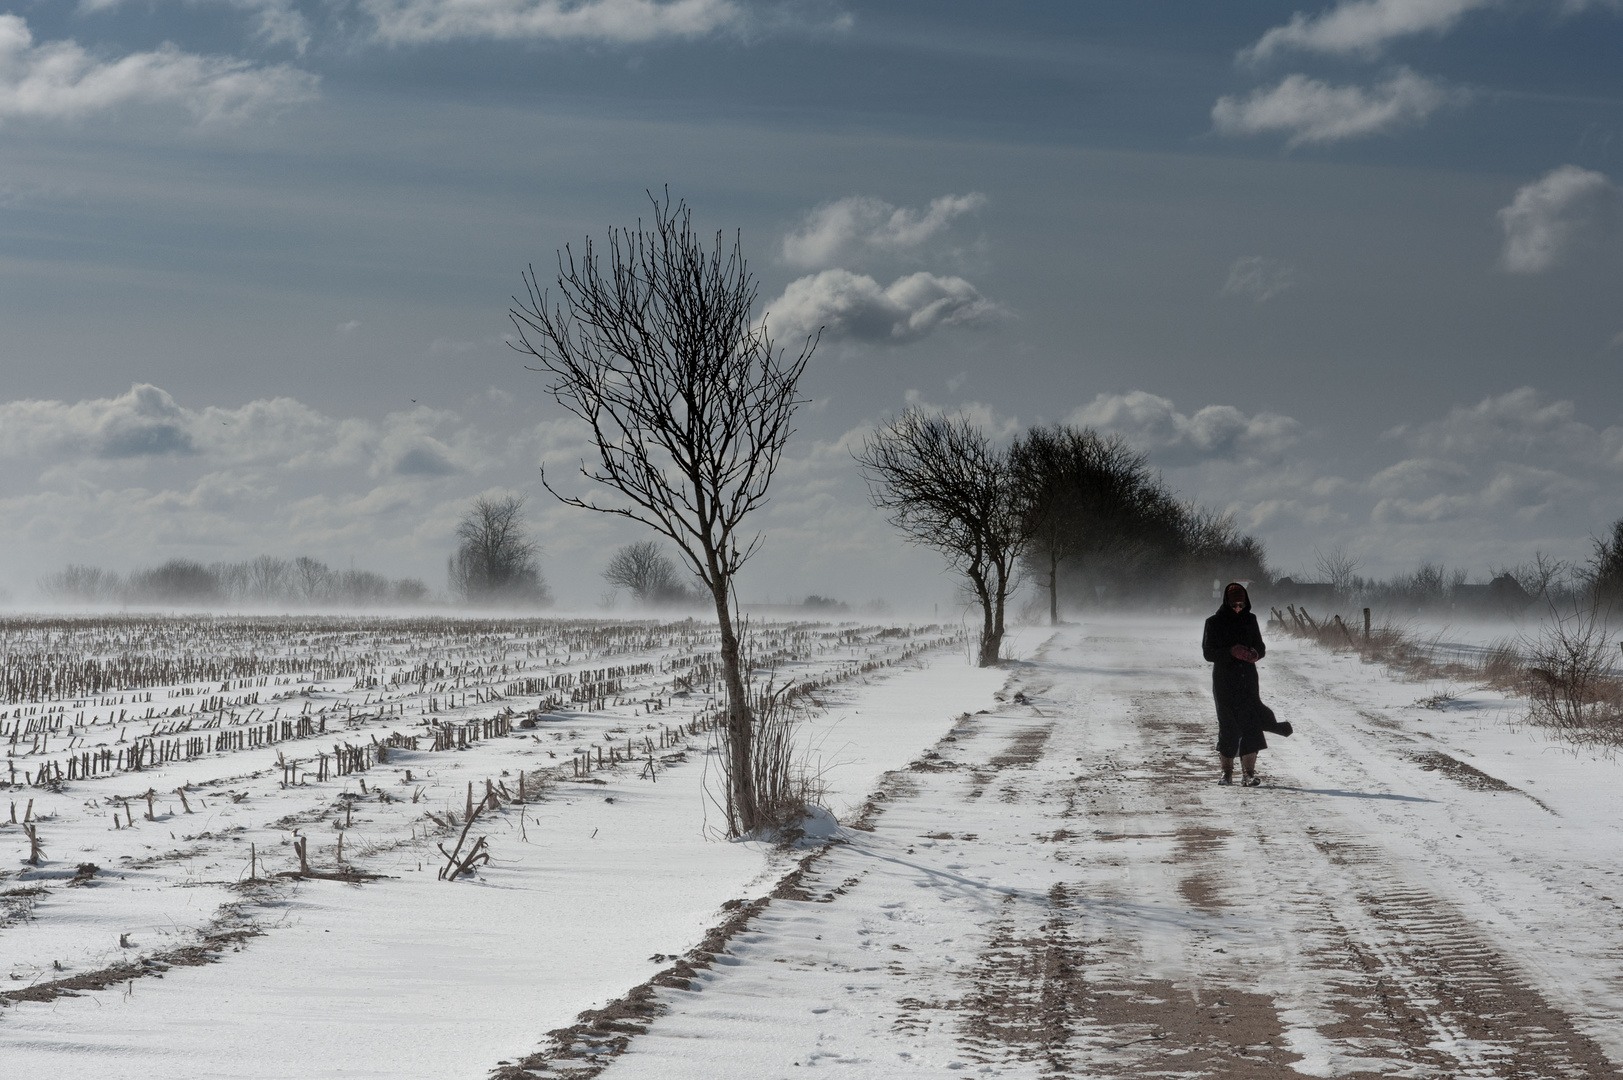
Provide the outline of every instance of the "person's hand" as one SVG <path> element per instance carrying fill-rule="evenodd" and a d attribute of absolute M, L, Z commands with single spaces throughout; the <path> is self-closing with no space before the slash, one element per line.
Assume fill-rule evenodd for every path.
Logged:
<path fill-rule="evenodd" d="M 1239 660 L 1252 663 L 1255 663 L 1259 656 L 1257 652 L 1248 646 L 1241 644 L 1236 644 L 1231 647 L 1230 652 L 1233 657 Z"/>

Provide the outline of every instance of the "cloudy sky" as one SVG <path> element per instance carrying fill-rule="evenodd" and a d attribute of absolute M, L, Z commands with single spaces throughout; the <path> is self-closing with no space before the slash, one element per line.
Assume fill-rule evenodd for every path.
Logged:
<path fill-rule="evenodd" d="M 1065 420 L 1125 432 L 1186 496 L 1235 514 L 1285 572 L 1312 569 L 1315 551 L 1340 545 L 1382 575 L 1430 558 L 1480 574 L 1540 551 L 1575 558 L 1623 507 L 1623 7 L 1617 0 L 1351 0 L 1299 3 L 757 0 L 35 0 L 0 14 L 0 586 L 25 603 L 38 577 L 74 560 L 125 570 L 164 559 L 310 555 L 441 585 L 457 515 L 480 492 L 527 493 L 555 593 L 574 606 L 597 602 L 605 549 L 639 534 L 553 503 L 537 483 L 543 461 L 564 477 L 583 444 L 506 343 L 508 309 L 524 268 L 646 210 L 645 189 L 669 185 L 708 229 L 741 229 L 770 325 L 783 338 L 823 325 L 803 411 L 743 594 L 927 603 L 952 596 L 932 555 L 903 547 L 866 503 L 848 448 L 879 419 L 913 402 L 971 410 L 998 431 Z"/>

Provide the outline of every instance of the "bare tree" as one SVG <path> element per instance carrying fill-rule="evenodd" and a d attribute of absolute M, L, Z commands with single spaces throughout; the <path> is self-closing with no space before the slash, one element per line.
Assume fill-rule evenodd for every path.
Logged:
<path fill-rule="evenodd" d="M 185 603 L 202 605 L 218 601 L 221 597 L 221 583 L 212 569 L 192 560 L 172 559 L 157 567 L 131 573 L 128 579 L 128 591 L 136 601 Z"/>
<path fill-rule="evenodd" d="M 1358 570 L 1361 564 L 1357 559 L 1348 554 L 1344 546 L 1338 543 L 1328 553 L 1315 549 L 1317 569 L 1322 578 L 1331 585 L 1335 594 L 1344 599 L 1350 596 L 1354 590 Z"/>
<path fill-rule="evenodd" d="M 254 599 L 265 601 L 281 599 L 291 590 L 291 570 L 287 561 L 270 555 L 261 555 L 252 560 L 247 567 L 249 595 Z"/>
<path fill-rule="evenodd" d="M 614 552 L 601 575 L 609 584 L 629 591 L 636 603 L 644 605 L 678 605 L 702 599 L 680 581 L 675 564 L 656 541 L 648 540 L 622 546 Z"/>
<path fill-rule="evenodd" d="M 124 583 L 118 573 L 83 564 L 70 564 L 62 570 L 39 580 L 38 586 L 46 596 L 57 601 L 84 603 L 106 603 L 118 601 L 124 594 Z"/>
<path fill-rule="evenodd" d="M 1544 598 L 1558 590 L 1571 573 L 1571 566 L 1565 561 L 1554 558 L 1537 549 L 1532 560 L 1507 570 L 1530 595 L 1536 599 Z"/>
<path fill-rule="evenodd" d="M 985 434 L 966 419 L 909 409 L 877 429 L 856 456 L 875 506 L 890 512 L 890 523 L 901 530 L 911 543 L 936 548 L 967 580 L 981 608 L 983 620 L 979 651 L 980 667 L 996 665 L 1005 628 L 1005 605 L 1016 584 L 1015 571 L 1027 541 L 1009 453 L 995 449 Z"/>
<path fill-rule="evenodd" d="M 497 498 L 480 496 L 465 514 L 457 528 L 459 547 L 447 564 L 451 591 L 472 603 L 520 604 L 544 604 L 549 599 L 537 560 L 538 546 L 525 535 L 524 498 L 520 496 Z"/>
<path fill-rule="evenodd" d="M 401 578 L 393 582 L 391 586 L 391 595 L 393 603 L 403 605 L 416 605 L 424 603 L 428 597 L 428 587 L 422 580 L 415 578 Z"/>
<path fill-rule="evenodd" d="M 1592 540 L 1593 554 L 1584 574 L 1596 605 L 1602 608 L 1608 608 L 1614 605 L 1623 605 L 1623 518 L 1610 525 L 1609 533 Z"/>
<path fill-rule="evenodd" d="M 368 607 L 389 603 L 391 582 L 385 577 L 370 571 L 352 569 L 343 572 L 335 579 L 334 590 L 338 599 L 348 606 Z"/>
<path fill-rule="evenodd" d="M 299 556 L 293 562 L 291 572 L 294 595 L 306 604 L 314 604 L 328 599 L 333 572 L 322 562 L 308 556 Z"/>
<path fill-rule="evenodd" d="M 753 780 L 752 721 L 732 612 L 734 577 L 762 540 L 741 532 L 751 513 L 764 503 L 799 403 L 796 387 L 817 342 L 810 337 L 796 357 L 777 351 L 763 323 L 751 321 L 758 287 L 743 258 L 740 235 L 728 247 L 719 231 L 709 247 L 693 229 L 688 206 L 653 199 L 652 228 L 610 229 L 605 267 L 589 238 L 579 260 L 569 247 L 559 252 L 556 285 L 563 301 L 554 306 L 532 267 L 525 277 L 527 296 L 509 312 L 520 339 L 515 344 L 553 378 L 547 390 L 560 406 L 589 425 L 598 454 L 594 464 L 581 463 L 581 475 L 621 496 L 606 502 L 559 493 L 542 474 L 549 491 L 567 504 L 641 521 L 672 541 L 712 597 L 719 621 L 721 658 L 727 693 L 728 778 L 727 805 L 730 832 L 743 835 L 764 824 Z"/>

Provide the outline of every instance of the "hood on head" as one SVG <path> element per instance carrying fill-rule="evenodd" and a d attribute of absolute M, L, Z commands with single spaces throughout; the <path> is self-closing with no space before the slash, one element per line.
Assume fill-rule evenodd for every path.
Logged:
<path fill-rule="evenodd" d="M 1238 582 L 1231 582 L 1224 589 L 1222 605 L 1220 610 L 1228 612 L 1236 597 L 1245 603 L 1242 613 L 1251 611 L 1251 602 L 1247 591 L 1244 585 Z"/>

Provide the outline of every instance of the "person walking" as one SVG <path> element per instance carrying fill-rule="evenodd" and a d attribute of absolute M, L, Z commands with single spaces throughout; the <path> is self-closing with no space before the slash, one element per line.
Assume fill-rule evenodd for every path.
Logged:
<path fill-rule="evenodd" d="M 1257 754 L 1267 747 L 1265 730 L 1287 736 L 1292 732 L 1289 723 L 1279 723 L 1270 709 L 1261 702 L 1256 662 L 1265 656 L 1266 650 L 1245 586 L 1233 581 L 1224 590 L 1222 606 L 1205 623 L 1202 648 L 1204 658 L 1212 663 L 1213 692 L 1218 722 L 1217 748 L 1222 766 L 1221 784 L 1232 784 L 1234 760 L 1239 757 L 1244 771 L 1243 786 L 1254 787 L 1262 783 L 1256 773 Z"/>

